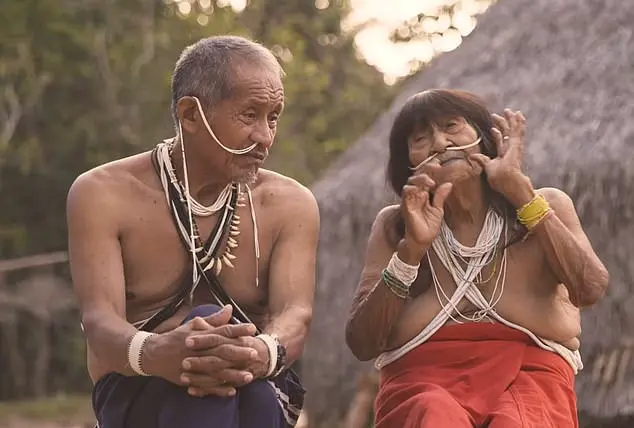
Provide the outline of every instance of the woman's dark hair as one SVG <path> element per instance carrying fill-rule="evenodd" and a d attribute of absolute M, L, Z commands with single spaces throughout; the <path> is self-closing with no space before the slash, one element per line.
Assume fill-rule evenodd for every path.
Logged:
<path fill-rule="evenodd" d="M 469 92 L 458 90 L 434 89 L 415 94 L 408 99 L 397 115 L 393 123 L 389 138 L 389 158 L 387 166 L 387 179 L 395 193 L 400 196 L 403 188 L 412 174 L 410 167 L 408 139 L 414 131 L 428 129 L 433 125 L 437 125 L 444 119 L 451 117 L 463 117 L 470 125 L 474 127 L 482 139 L 479 145 L 481 152 L 491 158 L 495 158 L 497 154 L 497 148 L 491 130 L 494 125 L 491 114 L 482 99 Z M 515 209 L 505 197 L 491 189 L 483 172 L 482 177 L 485 197 L 489 200 L 491 207 L 507 220 L 509 229 L 509 236 L 505 246 L 509 246 L 521 239 L 527 230 L 516 220 Z M 405 231 L 403 220 L 400 215 L 392 225 L 395 229 L 388 235 L 399 241 L 403 236 Z"/>

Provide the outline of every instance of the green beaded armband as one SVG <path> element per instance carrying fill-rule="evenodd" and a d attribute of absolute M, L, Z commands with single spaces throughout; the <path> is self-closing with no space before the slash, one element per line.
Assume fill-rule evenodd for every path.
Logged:
<path fill-rule="evenodd" d="M 396 278 L 385 268 L 382 272 L 382 280 L 395 295 L 400 298 L 405 299 L 409 298 L 409 286 L 406 285 L 401 281 Z"/>

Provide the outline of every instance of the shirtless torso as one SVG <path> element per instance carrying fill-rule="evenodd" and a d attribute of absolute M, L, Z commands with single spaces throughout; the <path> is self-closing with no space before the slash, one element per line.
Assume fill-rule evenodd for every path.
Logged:
<path fill-rule="evenodd" d="M 201 427 L 210 422 L 219 427 L 241 426 L 278 428 L 287 423 L 294 426 L 303 406 L 304 390 L 292 366 L 302 353 L 312 316 L 319 221 L 319 211 L 313 193 L 293 179 L 261 168 L 271 151 L 284 105 L 283 71 L 270 49 L 239 36 L 214 36 L 200 40 L 184 49 L 173 70 L 171 111 L 175 130 L 174 138 L 157 143 L 155 149 L 107 163 L 82 174 L 72 183 L 67 200 L 68 250 L 73 284 L 81 312 L 81 320 L 87 345 L 87 366 L 93 382 L 92 401 L 99 426 Z"/>
<path fill-rule="evenodd" d="M 386 207 L 376 217 L 367 246 L 365 264 L 346 329 L 347 344 L 358 360 L 376 359 L 375 365 L 382 373 L 375 405 L 374 422 L 378 428 L 435 426 L 442 427 L 578 427 L 574 393 L 574 375 L 584 367 L 580 354 L 581 308 L 597 303 L 607 288 L 608 275 L 583 230 L 571 199 L 561 190 L 553 188 L 534 189 L 531 179 L 521 171 L 525 119 L 521 113 L 505 109 L 504 117 L 490 113 L 481 99 L 464 91 L 435 89 L 412 95 L 397 115 L 390 133 L 388 169 L 389 184 L 401 200 L 399 205 Z"/>
<path fill-rule="evenodd" d="M 508 248 L 506 278 L 502 296 L 494 308 L 505 319 L 526 328 L 538 336 L 560 343 L 573 351 L 579 348 L 579 336 L 581 331 L 580 312 L 570 301 L 566 287 L 558 281 L 548 266 L 544 253 L 536 237 L 531 236 L 524 241 L 515 243 Z M 392 329 L 387 345 L 387 349 L 398 348 L 417 335 L 442 309 L 428 271 L 424 272 L 422 266 L 419 275 L 412 287 L 412 299 L 405 306 Z M 443 267 L 436 254 L 431 249 L 431 259 L 444 292 L 448 297 L 454 293 L 456 286 L 448 271 Z M 482 276 L 489 280 L 479 288 L 488 301 L 494 289 L 496 275 L 492 270 L 500 267 L 500 256 L 497 256 L 497 263 L 484 267 Z M 377 217 L 376 229 L 389 231 L 393 226 L 399 206 L 391 206 L 384 209 Z M 472 246 L 475 242 L 479 229 L 465 227 L 464 230 L 454 230 L 454 235 L 463 245 Z M 468 316 L 480 310 L 464 298 L 458 305 L 459 312 Z M 386 235 L 384 243 L 386 258 L 385 263 L 377 269 L 379 274 L 396 249 Z M 455 323 L 450 318 L 446 324 Z M 371 280 L 368 276 L 368 280 L 376 282 L 377 277 Z M 460 322 L 469 322 L 460 318 Z"/>
<path fill-rule="evenodd" d="M 126 318 L 131 324 L 145 319 L 169 303 L 181 288 L 191 283 L 191 258 L 182 243 L 172 220 L 159 179 L 152 165 L 149 152 L 112 162 L 89 172 L 84 178 L 85 185 L 101 195 L 104 200 L 99 213 L 102 233 L 117 237 L 121 258 L 119 264 L 125 278 L 125 296 Z M 271 258 L 276 257 L 275 246 L 284 225 L 292 221 L 292 217 L 306 208 L 300 205 L 314 207 L 314 199 L 308 190 L 292 179 L 267 170 L 260 170 L 255 184 L 251 186 L 257 224 L 260 254 L 258 275 L 259 283 L 256 288 L 256 262 L 254 242 L 254 229 L 249 205 L 237 208 L 241 219 L 238 247 L 233 251 L 235 269 L 224 266 L 218 278 L 227 292 L 260 329 L 266 327 L 270 321 L 269 288 Z M 192 302 L 188 302 L 173 316 L 154 330 L 159 333 L 171 330 L 179 325 L 193 306 L 214 302 L 205 286 L 201 285 L 197 290 Z M 110 370 L 88 347 L 88 369 L 93 380 L 97 380 Z M 196 219 L 202 238 L 206 239 L 217 220 L 217 215 Z M 81 259 L 90 256 L 82 253 L 83 248 L 79 247 L 72 252 L 77 264 L 81 263 Z M 310 288 L 299 298 L 309 305 L 312 300 Z"/>
<path fill-rule="evenodd" d="M 544 341 L 546 349 L 556 351 L 578 369 L 582 366 L 577 353 L 581 331 L 580 308 L 594 304 L 606 291 L 608 275 L 582 228 L 571 199 L 563 191 L 553 188 L 534 189 L 530 180 L 520 169 L 523 146 L 524 119 L 520 112 L 505 111 L 505 118 L 490 114 L 481 106 L 475 108 L 470 95 L 431 91 L 413 96 L 395 121 L 390 138 L 390 157 L 387 173 L 392 187 L 401 197 L 401 204 L 384 208 L 377 215 L 368 241 L 365 264 L 354 301 L 346 333 L 348 345 L 359 359 L 368 360 L 384 353 L 392 354 L 378 363 L 383 365 L 430 337 L 440 325 L 455 322 L 452 318 L 436 318 L 438 314 L 450 313 L 459 322 L 500 322 L 532 333 L 534 341 Z M 504 216 L 509 233 L 499 237 L 495 260 L 483 264 L 480 278 L 464 278 L 468 290 L 476 286 L 486 303 L 495 301 L 494 314 L 489 308 L 477 307 L 467 298 L 461 298 L 456 310 L 447 304 L 457 288 L 453 277 L 439 258 L 435 245 L 444 248 L 447 244 L 441 234 L 449 230 L 457 242 L 476 251 L 484 251 L 482 244 L 476 244 L 491 207 L 496 207 L 498 220 Z M 407 275 L 407 295 L 402 297 L 384 278 L 384 269 L 391 275 L 399 269 L 388 266 L 394 256 L 411 269 L 420 263 L 417 277 Z M 527 231 L 516 216 L 520 208 L 544 200 L 543 217 Z M 459 269 L 479 269 L 477 259 L 466 254 Z M 481 314 L 484 309 L 488 316 L 468 320 L 459 315 Z M 506 247 L 506 266 L 502 270 L 501 258 L 507 239 L 512 243 Z M 444 110 L 444 117 L 420 119 Z M 428 256 L 436 274 L 434 282 L 427 262 Z M 483 185 L 483 172 L 492 191 Z M 503 270 L 499 283 L 496 279 Z"/>

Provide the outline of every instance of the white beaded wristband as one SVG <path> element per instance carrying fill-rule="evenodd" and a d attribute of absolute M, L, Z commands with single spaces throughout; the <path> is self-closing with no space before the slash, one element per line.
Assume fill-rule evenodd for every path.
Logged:
<path fill-rule="evenodd" d="M 132 338 L 128 347 L 128 361 L 130 366 L 134 372 L 141 376 L 149 376 L 142 368 L 142 356 L 145 345 L 148 339 L 156 334 L 143 331 L 138 331 Z"/>
<path fill-rule="evenodd" d="M 420 264 L 414 266 L 407 264 L 401 260 L 398 255 L 395 251 L 390 260 L 386 269 L 393 277 L 403 283 L 404 285 L 409 286 L 415 281 L 417 277 Z"/>
<path fill-rule="evenodd" d="M 274 371 L 276 367 L 278 358 L 277 351 L 277 344 L 274 338 L 267 334 L 262 334 L 255 336 L 264 342 L 267 346 L 269 354 L 269 362 L 267 371 L 264 377 L 269 377 Z"/>

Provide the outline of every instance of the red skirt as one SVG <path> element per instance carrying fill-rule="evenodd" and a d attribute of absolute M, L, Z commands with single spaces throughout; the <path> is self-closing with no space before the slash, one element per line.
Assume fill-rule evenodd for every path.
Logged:
<path fill-rule="evenodd" d="M 443 326 L 427 341 L 382 369 L 379 391 L 375 403 L 375 428 L 469 428 L 476 427 L 501 428 L 578 428 L 578 423 L 573 370 L 563 358 L 552 352 L 541 349 L 526 334 L 501 324 L 482 323 Z"/>

